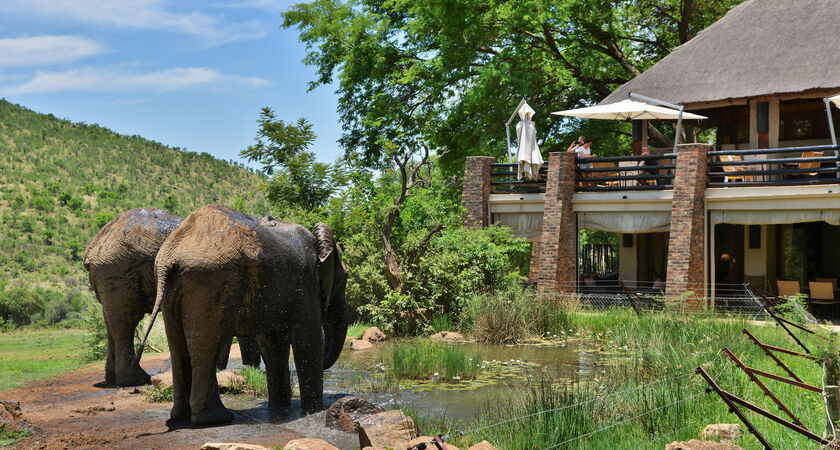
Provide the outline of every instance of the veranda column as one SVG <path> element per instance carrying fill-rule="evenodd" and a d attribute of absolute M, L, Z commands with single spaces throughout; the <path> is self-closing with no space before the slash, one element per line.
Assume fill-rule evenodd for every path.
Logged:
<path fill-rule="evenodd" d="M 705 223 L 704 196 L 707 185 L 707 156 L 710 146 L 705 144 L 685 144 L 679 146 L 677 152 L 671 218 L 667 268 L 667 280 L 666 296 L 676 297 L 690 291 L 697 297 L 705 297 L 704 271 L 705 257 L 704 249 Z"/>
<path fill-rule="evenodd" d="M 575 153 L 556 152 L 549 155 L 546 190 L 542 226 L 542 235 L 540 240 L 538 290 L 545 292 L 574 292 L 577 273 L 576 263 L 577 235 L 577 227 L 572 205 L 572 197 L 575 185 Z"/>
<path fill-rule="evenodd" d="M 488 226 L 490 222 L 489 205 L 489 199 L 491 191 L 491 181 L 492 163 L 496 160 L 492 157 L 486 156 L 466 157 L 465 171 L 462 194 L 462 206 L 468 211 L 463 223 L 466 228 L 477 229 Z"/>

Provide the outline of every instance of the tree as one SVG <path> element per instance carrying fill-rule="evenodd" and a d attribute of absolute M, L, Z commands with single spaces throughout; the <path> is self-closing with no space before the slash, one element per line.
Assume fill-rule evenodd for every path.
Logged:
<path fill-rule="evenodd" d="M 240 152 L 240 156 L 244 157 L 249 161 L 261 163 L 263 173 L 273 175 L 267 186 L 267 199 L 276 205 L 297 205 L 309 210 L 324 205 L 337 187 L 335 182 L 338 169 L 326 163 L 316 162 L 314 153 L 307 151 L 316 138 L 311 124 L 305 118 L 301 118 L 295 123 L 288 123 L 278 119 L 271 108 L 265 107 L 261 111 L 255 144 Z"/>
<path fill-rule="evenodd" d="M 359 152 L 369 166 L 382 166 L 384 143 L 406 144 L 423 141 L 433 148 L 449 150 L 442 163 L 452 169 L 460 169 L 465 156 L 473 154 L 504 154 L 502 125 L 521 97 L 525 97 L 539 112 L 565 109 L 596 103 L 621 84 L 644 71 L 677 46 L 684 43 L 742 0 L 521 0 L 514 2 L 494 0 L 441 1 L 437 0 L 320 0 L 296 5 L 284 14 L 283 27 L 297 27 L 309 51 L 303 62 L 316 67 L 318 76 L 309 88 L 338 81 L 339 109 L 344 131 L 341 143 L 347 152 Z M 558 148 L 570 135 L 581 133 L 597 138 L 603 155 L 626 144 L 629 125 L 555 118 L 542 115 L 540 127 L 544 148 Z M 654 127 L 650 135 L 667 141 Z"/>

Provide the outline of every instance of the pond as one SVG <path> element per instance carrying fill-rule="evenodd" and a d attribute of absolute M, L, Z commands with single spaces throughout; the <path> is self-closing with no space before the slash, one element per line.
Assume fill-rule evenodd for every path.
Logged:
<path fill-rule="evenodd" d="M 603 355 L 597 354 L 586 342 L 558 341 L 540 345 L 491 345 L 471 343 L 451 344 L 460 346 L 467 354 L 479 353 L 489 369 L 478 380 L 453 383 L 405 380 L 394 380 L 387 376 L 387 369 L 382 367 L 383 360 L 387 365 L 395 345 L 409 341 L 392 340 L 377 344 L 374 349 L 358 351 L 344 350 L 338 362 L 329 370 L 325 372 L 325 394 L 347 393 L 369 400 L 387 409 L 400 407 L 409 408 L 424 416 L 444 416 L 465 421 L 472 419 L 482 409 L 516 396 L 531 383 L 544 377 L 554 380 L 583 381 L 593 379 L 601 370 Z"/>

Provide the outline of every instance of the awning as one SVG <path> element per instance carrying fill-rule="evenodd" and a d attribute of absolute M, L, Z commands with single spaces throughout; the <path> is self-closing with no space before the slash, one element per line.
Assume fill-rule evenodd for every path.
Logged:
<path fill-rule="evenodd" d="M 740 210 L 712 211 L 710 214 L 710 219 L 713 224 L 723 223 L 749 225 L 768 224 L 785 224 L 823 221 L 832 225 L 840 225 L 840 210 L 836 209 L 814 210 L 787 210 L 782 209 L 773 211 L 763 210 Z"/>
<path fill-rule="evenodd" d="M 542 231 L 542 212 L 517 212 L 515 213 L 492 213 L 493 224 L 504 226 L 511 228 L 515 237 L 523 238 L 531 240 L 540 238 Z"/>
<path fill-rule="evenodd" d="M 636 211 L 625 212 L 619 211 L 610 211 L 606 212 L 578 212 L 578 228 L 583 229 L 620 233 L 643 233 L 666 232 L 670 231 L 670 211 L 648 211 L 644 212 Z"/>

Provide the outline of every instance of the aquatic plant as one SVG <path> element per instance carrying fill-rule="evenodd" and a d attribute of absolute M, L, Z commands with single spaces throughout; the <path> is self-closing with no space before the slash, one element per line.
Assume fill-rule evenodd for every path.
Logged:
<path fill-rule="evenodd" d="M 481 364 L 481 356 L 478 352 L 468 353 L 458 346 L 435 342 L 421 340 L 396 344 L 391 352 L 390 367 L 391 373 L 395 378 L 426 379 L 436 378 L 445 382 L 457 381 L 461 379 L 474 379 L 478 374 Z"/>
<path fill-rule="evenodd" d="M 501 344 L 517 343 L 533 336 L 541 336 L 547 333 L 556 334 L 570 329 L 571 321 L 570 312 L 575 309 L 570 303 L 561 301 L 557 298 L 541 295 L 533 291 L 519 292 L 512 291 L 486 295 L 474 296 L 470 301 L 463 317 L 463 324 L 479 342 Z"/>

